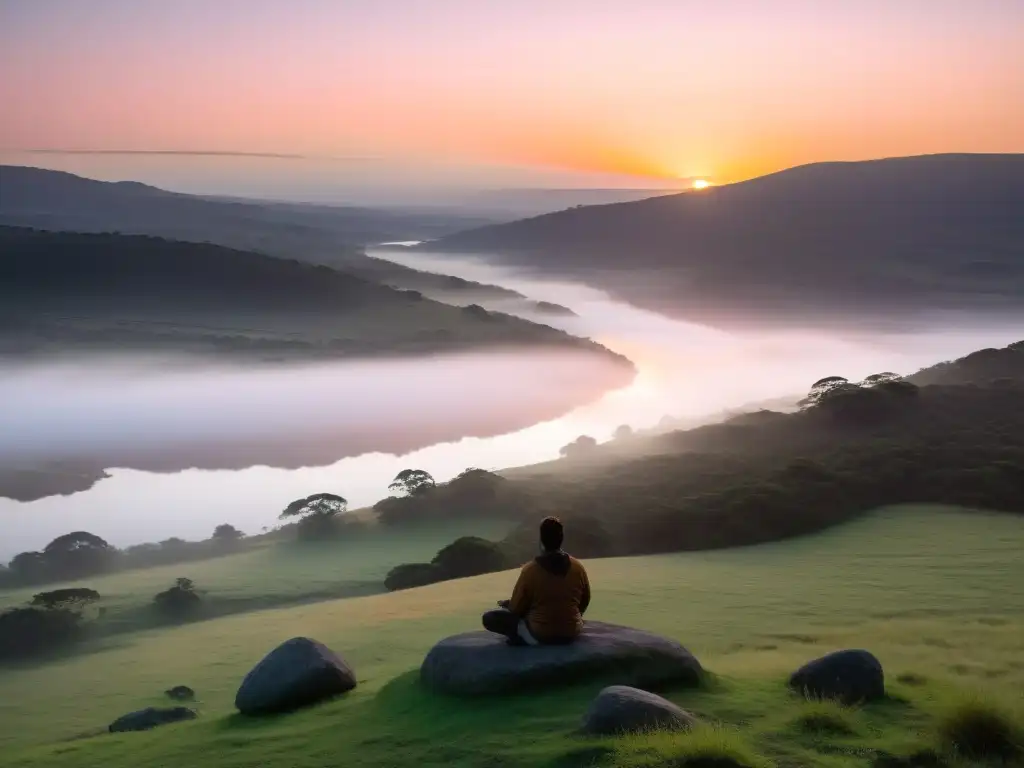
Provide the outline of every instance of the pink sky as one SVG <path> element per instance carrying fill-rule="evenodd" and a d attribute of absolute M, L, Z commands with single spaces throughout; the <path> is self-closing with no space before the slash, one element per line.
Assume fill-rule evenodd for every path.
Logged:
<path fill-rule="evenodd" d="M 853 1 L 523 0 L 508 3 L 458 0 L 0 0 L 0 149 L 151 150 L 288 153 L 325 157 L 428 160 L 442 176 L 444 165 L 542 167 L 663 179 L 702 176 L 726 182 L 809 161 L 954 151 L 1024 152 L 1024 2 L 1017 0 L 866 0 Z M 130 176 L 132 163 L 121 156 L 99 156 L 89 167 Z M 32 164 L 63 167 L 75 160 L 37 155 Z M 192 158 L 176 161 L 198 170 L 208 161 Z"/>

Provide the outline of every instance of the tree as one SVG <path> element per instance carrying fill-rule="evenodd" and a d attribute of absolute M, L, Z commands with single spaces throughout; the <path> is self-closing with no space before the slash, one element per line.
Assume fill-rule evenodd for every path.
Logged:
<path fill-rule="evenodd" d="M 33 551 L 19 553 L 10 561 L 9 568 L 17 582 L 30 584 L 44 580 L 50 576 L 47 560 L 42 553 Z"/>
<path fill-rule="evenodd" d="M 211 537 L 214 541 L 224 544 L 232 544 L 243 538 L 245 535 L 243 532 L 232 525 L 225 523 L 216 526 Z"/>
<path fill-rule="evenodd" d="M 857 385 L 850 383 L 846 378 L 839 376 L 829 376 L 816 381 L 811 387 L 807 397 L 799 402 L 799 406 L 804 409 L 812 408 L 818 405 L 826 398 L 837 392 L 844 391 L 857 388 Z"/>
<path fill-rule="evenodd" d="M 586 435 L 582 435 L 572 442 L 564 446 L 560 450 L 560 455 L 566 458 L 573 458 L 579 456 L 588 454 L 596 448 L 598 444 L 595 438 Z"/>
<path fill-rule="evenodd" d="M 168 589 L 154 596 L 153 602 L 155 609 L 169 619 L 180 620 L 193 615 L 201 605 L 202 600 L 192 580 L 184 577 L 180 577 L 175 580 L 175 585 Z"/>
<path fill-rule="evenodd" d="M 330 518 L 343 513 L 347 510 L 347 500 L 338 495 L 327 493 L 318 493 L 292 502 L 279 514 L 279 519 L 301 518 L 306 519 L 319 518 L 323 519 Z"/>
<path fill-rule="evenodd" d="M 903 377 L 893 372 L 883 372 L 870 375 L 861 382 L 861 386 L 866 387 L 873 387 L 892 382 L 901 381 Z"/>
<path fill-rule="evenodd" d="M 623 424 L 615 429 L 613 436 L 613 440 L 625 440 L 630 438 L 633 436 L 634 432 L 631 426 L 627 424 Z"/>
<path fill-rule="evenodd" d="M 99 536 L 85 531 L 75 531 L 56 538 L 45 547 L 42 553 L 53 575 L 59 578 L 75 578 L 102 572 L 110 566 L 116 554 L 116 550 Z"/>
<path fill-rule="evenodd" d="M 419 469 L 404 469 L 397 474 L 395 478 L 389 486 L 390 491 L 411 496 L 420 495 L 436 487 L 435 479 L 427 472 Z"/>

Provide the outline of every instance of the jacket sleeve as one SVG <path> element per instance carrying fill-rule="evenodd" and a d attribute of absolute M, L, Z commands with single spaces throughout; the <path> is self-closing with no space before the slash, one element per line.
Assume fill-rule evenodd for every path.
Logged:
<path fill-rule="evenodd" d="M 509 606 L 510 611 L 521 618 L 524 618 L 529 612 L 532 600 L 530 587 L 529 566 L 528 564 L 521 571 L 513 591 Z"/>
<path fill-rule="evenodd" d="M 587 572 L 581 563 L 579 566 L 582 585 L 582 591 L 579 608 L 581 616 L 585 613 L 589 606 L 591 599 L 591 589 Z"/>

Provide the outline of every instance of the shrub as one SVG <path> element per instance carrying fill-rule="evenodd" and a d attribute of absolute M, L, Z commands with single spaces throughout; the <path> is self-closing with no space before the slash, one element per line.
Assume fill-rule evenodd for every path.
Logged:
<path fill-rule="evenodd" d="M 800 731 L 822 735 L 848 735 L 856 732 L 853 712 L 839 702 L 827 699 L 813 699 L 802 702 L 800 706 L 800 713 L 794 720 L 795 727 Z"/>
<path fill-rule="evenodd" d="M 401 564 L 391 569 L 384 580 L 385 587 L 390 591 L 415 588 L 443 580 L 440 571 L 433 565 L 429 563 Z"/>
<path fill-rule="evenodd" d="M 467 577 L 504 570 L 510 566 L 501 547 L 496 543 L 477 537 L 470 536 L 460 538 L 440 550 L 432 560 L 432 564 L 444 579 L 450 579 Z"/>
<path fill-rule="evenodd" d="M 71 610 L 36 607 L 20 607 L 0 613 L 0 660 L 10 660 L 22 658 L 49 651 L 72 644 L 82 636 L 82 623 L 80 614 Z"/>
<path fill-rule="evenodd" d="M 202 600 L 190 578 L 178 578 L 174 586 L 154 596 L 153 603 L 158 612 L 168 618 L 178 620 L 183 619 L 195 614 L 201 604 Z"/>
<path fill-rule="evenodd" d="M 950 706 L 938 720 L 939 737 L 945 747 L 967 758 L 1009 760 L 1015 757 L 1024 756 L 1024 728 L 1015 713 L 992 702 L 973 697 L 963 699 Z"/>
<path fill-rule="evenodd" d="M 88 588 L 66 588 L 35 594 L 31 602 L 32 606 L 55 609 L 60 608 L 80 612 L 87 605 L 101 599 L 100 593 Z"/>

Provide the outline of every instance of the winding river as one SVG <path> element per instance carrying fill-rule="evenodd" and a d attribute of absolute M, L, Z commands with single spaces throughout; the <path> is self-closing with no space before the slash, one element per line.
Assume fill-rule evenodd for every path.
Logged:
<path fill-rule="evenodd" d="M 67 530 L 87 529 L 120 546 L 172 537 L 205 538 L 217 523 L 228 522 L 252 534 L 276 523 L 277 513 L 292 499 L 322 490 L 343 494 L 353 507 L 368 505 L 385 495 L 388 483 L 403 467 L 423 468 L 443 482 L 470 466 L 497 469 L 556 459 L 561 447 L 583 433 L 605 441 L 619 425 L 650 428 L 667 416 L 696 420 L 746 403 L 803 393 L 814 380 L 833 373 L 855 378 L 883 370 L 907 372 L 987 346 L 1002 346 L 1020 337 L 1018 329 L 968 329 L 938 326 L 930 332 L 836 338 L 810 329 L 734 334 L 668 318 L 615 301 L 588 286 L 529 278 L 497 265 L 460 257 L 391 248 L 373 254 L 414 267 L 511 288 L 533 299 L 570 307 L 576 316 L 546 315 L 508 309 L 580 336 L 588 336 L 633 360 L 639 372 L 631 385 L 574 408 L 550 402 L 552 393 L 575 387 L 592 375 L 587 361 L 567 355 L 527 360 L 535 352 L 336 365 L 298 372 L 181 371 L 173 376 L 147 376 L 143 369 L 93 366 L 86 371 L 21 371 L 0 376 L 0 394 L 8 405 L 0 419 L 5 448 L 31 454 L 40 435 L 51 441 L 119 440 L 141 452 L 155 440 L 197 439 L 230 431 L 242 445 L 289 436 L 302 441 L 302 424 L 330 418 L 337 430 L 366 437 L 358 454 L 326 466 L 283 469 L 257 465 L 244 469 L 156 473 L 114 468 L 88 491 L 25 503 L 0 498 L 0 562 L 25 549 L 35 549 Z M 374 434 L 428 431 L 441 424 L 457 435 L 497 434 L 489 437 L 449 438 L 400 455 L 379 452 Z M 517 430 L 500 416 L 520 399 L 562 414 Z M 202 399 L 204 409 L 183 410 L 187 398 Z"/>

